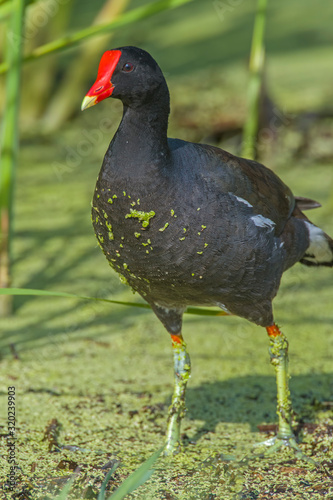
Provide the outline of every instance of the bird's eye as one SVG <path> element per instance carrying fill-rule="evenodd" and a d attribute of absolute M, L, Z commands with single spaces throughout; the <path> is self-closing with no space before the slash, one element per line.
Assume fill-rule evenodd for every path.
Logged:
<path fill-rule="evenodd" d="M 134 67 L 135 66 L 131 63 L 127 62 L 128 63 L 125 63 L 122 69 L 125 72 L 129 72 L 133 71 Z"/>

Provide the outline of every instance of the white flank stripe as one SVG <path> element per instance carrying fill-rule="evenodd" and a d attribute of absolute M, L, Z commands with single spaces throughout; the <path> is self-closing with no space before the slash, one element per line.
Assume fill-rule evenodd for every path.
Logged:
<path fill-rule="evenodd" d="M 252 208 L 253 206 L 246 200 L 242 198 L 235 195 L 234 195 L 238 202 L 239 201 L 241 203 L 242 203 Z"/>

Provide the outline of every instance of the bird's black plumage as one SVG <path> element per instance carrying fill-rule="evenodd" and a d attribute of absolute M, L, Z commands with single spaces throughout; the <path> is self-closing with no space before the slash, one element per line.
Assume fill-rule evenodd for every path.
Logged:
<path fill-rule="evenodd" d="M 333 242 L 325 233 L 311 223 L 301 211 L 300 207 L 311 208 L 317 204 L 308 199 L 295 199 L 289 188 L 269 169 L 257 162 L 240 158 L 215 147 L 167 138 L 169 107 L 169 93 L 163 74 L 155 61 L 146 51 L 133 47 L 124 47 L 107 53 L 112 62 L 110 95 L 121 100 L 124 106 L 122 121 L 107 150 L 97 183 L 93 201 L 92 216 L 94 227 L 100 246 L 113 269 L 125 277 L 129 285 L 147 301 L 171 334 L 181 333 L 182 313 L 188 305 L 219 306 L 223 309 L 265 327 L 273 325 L 272 301 L 278 290 L 282 273 L 298 261 L 311 264 L 333 265 Z M 97 83 L 89 95 L 89 102 L 97 102 L 101 86 Z"/>
<path fill-rule="evenodd" d="M 129 47 L 121 49 L 119 68 L 128 60 L 135 64 L 135 70 L 129 74 L 114 71 L 112 78 L 114 88 L 113 97 L 120 98 L 124 104 L 123 118 L 106 154 L 96 187 L 93 203 L 93 216 L 94 228 L 102 248 L 112 267 L 124 276 L 133 289 L 137 291 L 152 305 L 181 309 L 191 304 L 216 306 L 221 305 L 231 312 L 263 326 L 271 325 L 273 320 L 271 302 L 277 292 L 283 271 L 301 259 L 309 246 L 309 232 L 304 220 L 293 216 L 295 200 L 289 188 L 271 171 L 257 162 L 236 157 L 216 147 L 173 139 L 167 140 L 167 124 L 169 109 L 169 95 L 163 75 L 152 57 L 140 49 Z M 147 227 L 142 226 L 142 216 L 153 212 Z"/>

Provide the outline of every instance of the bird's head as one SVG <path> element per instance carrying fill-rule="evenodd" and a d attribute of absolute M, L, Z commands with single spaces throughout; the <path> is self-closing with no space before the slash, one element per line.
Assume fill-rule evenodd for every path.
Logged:
<path fill-rule="evenodd" d="M 144 104 L 159 87 L 166 86 L 165 80 L 159 67 L 153 58 L 145 51 L 136 47 L 124 47 L 106 51 L 103 55 L 100 62 L 97 75 L 97 79 L 84 98 L 82 103 L 81 110 L 88 108 L 111 96 L 120 99 L 125 105 L 133 107 Z"/>

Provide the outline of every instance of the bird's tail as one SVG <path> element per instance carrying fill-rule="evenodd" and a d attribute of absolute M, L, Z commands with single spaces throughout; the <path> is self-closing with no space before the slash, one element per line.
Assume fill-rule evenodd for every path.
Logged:
<path fill-rule="evenodd" d="M 303 257 L 300 261 L 303 264 L 310 266 L 324 266 L 333 267 L 333 240 L 322 230 L 318 227 L 313 224 L 309 221 L 305 221 L 305 223 L 309 232 L 309 236 L 310 244 L 305 253 Z"/>
<path fill-rule="evenodd" d="M 311 222 L 302 211 L 320 207 L 320 203 L 310 199 L 301 197 L 295 197 L 296 205 L 293 214 L 296 217 L 303 220 L 309 234 L 309 245 L 305 253 L 300 261 L 303 264 L 309 266 L 324 266 L 333 267 L 333 239 L 322 230 Z"/>

